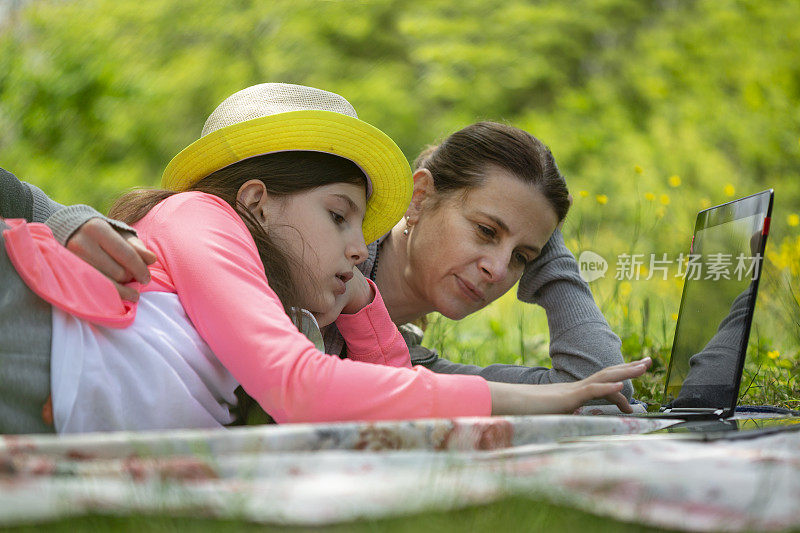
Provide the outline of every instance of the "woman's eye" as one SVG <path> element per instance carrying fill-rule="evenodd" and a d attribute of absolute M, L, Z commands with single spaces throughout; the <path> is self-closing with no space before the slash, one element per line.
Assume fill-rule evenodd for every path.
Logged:
<path fill-rule="evenodd" d="M 335 223 L 339 225 L 343 224 L 345 221 L 345 217 L 340 214 L 334 211 L 329 211 L 330 214 Z"/>
<path fill-rule="evenodd" d="M 479 224 L 478 225 L 479 231 L 480 231 L 482 235 L 488 238 L 493 239 L 495 236 L 495 232 L 492 228 Z"/>

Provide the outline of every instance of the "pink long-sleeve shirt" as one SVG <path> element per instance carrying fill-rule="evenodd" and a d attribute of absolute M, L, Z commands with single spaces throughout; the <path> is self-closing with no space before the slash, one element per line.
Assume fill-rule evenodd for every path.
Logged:
<path fill-rule="evenodd" d="M 175 293 L 195 328 L 224 366 L 253 398 L 278 422 L 314 422 L 344 420 L 408 419 L 432 417 L 485 416 L 491 414 L 491 399 L 488 384 L 482 377 L 436 374 L 422 367 L 411 367 L 407 347 L 389 315 L 377 290 L 375 300 L 355 315 L 341 315 L 336 324 L 348 343 L 349 360 L 322 353 L 293 325 L 268 282 L 254 242 L 242 220 L 229 205 L 217 197 L 199 192 L 188 192 L 174 195 L 160 203 L 135 225 L 141 239 L 159 258 L 150 268 L 153 281 L 141 290 Z"/>

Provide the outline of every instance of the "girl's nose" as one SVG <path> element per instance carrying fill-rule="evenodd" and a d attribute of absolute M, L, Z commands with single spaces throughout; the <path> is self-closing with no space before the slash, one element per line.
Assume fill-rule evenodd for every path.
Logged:
<path fill-rule="evenodd" d="M 368 250 L 362 232 L 358 231 L 358 235 L 351 240 L 347 247 L 345 252 L 348 258 L 352 261 L 353 265 L 361 264 L 368 256 Z"/>

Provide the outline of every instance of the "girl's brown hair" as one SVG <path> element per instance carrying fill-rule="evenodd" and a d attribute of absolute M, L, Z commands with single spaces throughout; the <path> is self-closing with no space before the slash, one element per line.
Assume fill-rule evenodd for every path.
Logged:
<path fill-rule="evenodd" d="M 551 152 L 540 140 L 521 129 L 494 122 L 478 122 L 453 133 L 437 146 L 430 146 L 418 156 L 414 163 L 414 169 L 425 168 L 431 172 L 436 191 L 442 194 L 465 192 L 484 183 L 487 167 L 494 166 L 507 170 L 524 182 L 537 188 L 556 212 L 559 221 L 563 220 L 569 210 L 569 193 L 565 181 L 558 168 Z"/>
<path fill-rule="evenodd" d="M 296 258 L 292 257 L 279 247 L 250 212 L 237 199 L 239 188 L 250 179 L 260 179 L 264 184 L 269 195 L 284 196 L 335 183 L 348 183 L 366 187 L 367 179 L 362 170 L 352 161 L 328 153 L 305 151 L 287 151 L 261 155 L 243 160 L 216 171 L 197 182 L 187 190 L 205 192 L 219 197 L 233 207 L 243 220 L 254 240 L 271 287 L 279 297 L 284 308 L 292 316 L 292 307 L 302 307 L 299 297 L 298 284 L 306 281 L 302 277 L 306 271 Z M 135 190 L 125 194 L 117 200 L 109 212 L 109 216 L 131 224 L 139 220 L 161 201 L 177 193 L 173 191 L 156 190 Z"/>

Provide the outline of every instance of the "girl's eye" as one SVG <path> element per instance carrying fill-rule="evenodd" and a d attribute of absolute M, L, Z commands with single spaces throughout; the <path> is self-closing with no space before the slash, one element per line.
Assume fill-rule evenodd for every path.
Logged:
<path fill-rule="evenodd" d="M 492 228 L 479 224 L 477 225 L 481 234 L 485 237 L 492 239 L 494 238 L 496 234 L 495 232 Z"/>
<path fill-rule="evenodd" d="M 343 216 L 338 213 L 334 211 L 329 211 L 333 220 L 337 225 L 342 225 L 345 221 L 345 220 L 344 216 Z"/>

